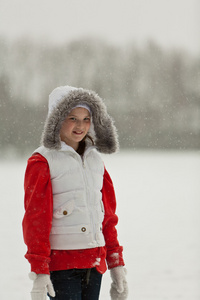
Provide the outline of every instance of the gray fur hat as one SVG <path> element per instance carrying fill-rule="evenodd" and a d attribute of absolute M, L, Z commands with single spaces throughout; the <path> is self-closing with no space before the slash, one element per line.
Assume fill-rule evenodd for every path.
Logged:
<path fill-rule="evenodd" d="M 88 90 L 80 88 L 76 88 L 68 86 L 62 86 L 53 90 L 49 97 L 49 110 L 48 115 L 46 120 L 42 137 L 42 143 L 46 148 L 59 150 L 61 148 L 60 131 L 62 123 L 73 108 L 82 105 L 88 107 L 91 113 L 92 117 L 92 123 L 90 129 L 88 133 L 92 138 L 98 151 L 102 153 L 115 153 L 118 149 L 118 138 L 116 128 L 112 119 L 108 114 L 106 107 L 103 101 L 95 92 Z"/>

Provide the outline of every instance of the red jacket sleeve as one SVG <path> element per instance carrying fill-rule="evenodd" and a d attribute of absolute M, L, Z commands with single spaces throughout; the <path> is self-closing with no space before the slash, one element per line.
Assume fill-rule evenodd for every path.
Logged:
<path fill-rule="evenodd" d="M 112 181 L 106 169 L 105 168 L 103 185 L 102 192 L 102 198 L 104 206 L 105 211 L 105 215 L 103 223 L 103 232 L 106 244 L 107 256 L 106 258 L 108 267 L 110 269 L 117 266 L 124 265 L 123 257 L 122 253 L 123 251 L 123 247 L 119 245 L 119 243 L 117 237 L 117 231 L 115 226 L 116 226 L 118 222 L 118 218 L 116 214 L 115 215 L 116 207 L 116 200 L 115 193 Z"/>
<path fill-rule="evenodd" d="M 29 158 L 25 174 L 25 180 L 24 184 L 25 194 L 25 213 L 22 224 L 23 228 L 23 234 L 25 243 L 27 246 L 27 252 L 25 256 L 31 264 L 31 271 L 38 273 L 49 274 L 49 266 L 51 249 L 50 247 L 49 236 L 52 224 L 53 204 L 52 189 L 49 168 L 48 164 L 45 158 L 39 154 L 36 154 Z"/>

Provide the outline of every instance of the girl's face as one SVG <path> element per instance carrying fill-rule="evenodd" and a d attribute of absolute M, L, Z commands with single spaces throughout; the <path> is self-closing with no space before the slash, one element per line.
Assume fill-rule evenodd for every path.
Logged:
<path fill-rule="evenodd" d="M 74 150 L 78 150 L 79 143 L 86 135 L 90 127 L 91 120 L 90 119 L 90 114 L 88 110 L 84 108 L 80 107 L 77 107 L 72 110 L 63 123 L 61 127 L 60 134 L 61 141 L 64 141 L 67 145 L 71 146 Z"/>

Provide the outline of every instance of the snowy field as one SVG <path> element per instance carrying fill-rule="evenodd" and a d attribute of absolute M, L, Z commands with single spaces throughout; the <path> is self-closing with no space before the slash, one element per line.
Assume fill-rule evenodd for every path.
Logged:
<path fill-rule="evenodd" d="M 118 206 L 117 211 L 119 218 L 118 230 L 120 243 L 124 246 L 124 256 L 128 272 L 129 292 L 129 300 L 200 300 L 200 160 L 200 152 L 124 152 L 122 153 L 103 157 L 107 168 L 113 180 L 116 191 Z M 0 231 L 1 235 L 0 260 L 0 299 L 7 300 L 29 300 L 32 283 L 27 276 L 29 272 L 29 265 L 24 256 L 26 249 L 23 243 L 21 224 L 24 210 L 23 205 L 23 180 L 26 161 L 20 161 L 0 162 L 1 200 L 0 218 L 1 222 Z M 109 299 L 110 280 L 109 271 L 105 273 L 103 280 L 100 299 L 105 300 Z"/>

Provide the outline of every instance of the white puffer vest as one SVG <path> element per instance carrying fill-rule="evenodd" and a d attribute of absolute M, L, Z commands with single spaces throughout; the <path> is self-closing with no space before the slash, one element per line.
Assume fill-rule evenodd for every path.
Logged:
<path fill-rule="evenodd" d="M 39 153 L 47 159 L 49 165 L 50 171 L 53 195 L 53 212 L 52 227 L 50 235 L 50 239 L 51 249 L 63 250 L 84 249 L 98 247 L 105 245 L 104 237 L 102 231 L 102 224 L 104 217 L 104 210 L 101 191 L 103 183 L 104 165 L 100 156 L 94 147 L 87 148 L 83 158 L 78 154 L 73 149 L 62 142 L 61 149 L 59 150 L 51 150 L 42 146 L 35 150 L 35 153 Z"/>

